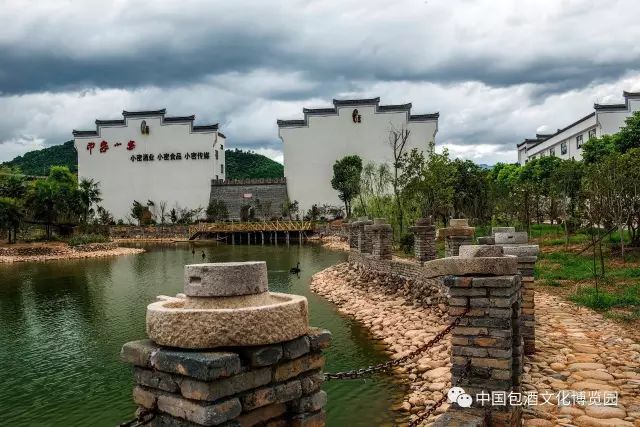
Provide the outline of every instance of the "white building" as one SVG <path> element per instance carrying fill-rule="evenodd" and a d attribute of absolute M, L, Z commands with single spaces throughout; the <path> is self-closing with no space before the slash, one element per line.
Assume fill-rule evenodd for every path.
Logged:
<path fill-rule="evenodd" d="M 535 138 L 527 139 L 517 145 L 519 164 L 525 164 L 528 160 L 547 156 L 555 156 L 566 159 L 582 160 L 582 145 L 590 138 L 617 133 L 624 124 L 625 119 L 634 112 L 640 110 L 640 92 L 628 92 L 624 91 L 623 96 L 626 101 L 622 104 L 594 104 L 594 111 L 562 129 L 558 129 L 554 134 L 537 134 Z"/>
<path fill-rule="evenodd" d="M 96 120 L 96 129 L 88 131 L 73 131 L 74 144 L 78 154 L 78 179 L 89 178 L 99 182 L 103 200 L 100 204 L 111 213 L 116 220 L 129 218 L 133 200 L 146 204 L 150 199 L 156 206 L 165 201 L 169 210 L 176 207 L 191 209 L 208 205 L 211 188 L 211 179 L 225 179 L 225 136 L 219 132 L 218 124 L 201 126 L 193 125 L 195 116 L 175 117 L 165 116 L 166 110 L 123 112 L 123 119 L 113 120 Z"/>
<path fill-rule="evenodd" d="M 388 140 L 390 130 L 408 129 L 410 133 L 406 149 L 418 148 L 424 152 L 430 142 L 434 142 L 438 127 L 438 113 L 417 115 L 411 114 L 411 104 L 393 105 L 379 105 L 380 98 L 373 99 L 333 100 L 333 107 L 327 108 L 303 109 L 304 118 L 299 120 L 278 120 L 279 136 L 283 143 L 284 159 L 284 173 L 287 180 L 287 190 L 289 199 L 299 201 L 301 212 L 306 212 L 314 204 L 323 205 L 344 206 L 338 197 L 338 192 L 331 187 L 334 162 L 348 155 L 359 155 L 363 162 L 391 163 L 394 158 Z"/>

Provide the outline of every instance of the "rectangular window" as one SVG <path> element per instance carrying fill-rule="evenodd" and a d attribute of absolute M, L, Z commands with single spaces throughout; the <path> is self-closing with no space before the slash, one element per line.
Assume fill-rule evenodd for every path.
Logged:
<path fill-rule="evenodd" d="M 219 151 L 215 150 L 215 159 L 218 160 L 218 152 Z"/>
<path fill-rule="evenodd" d="M 224 164 L 221 164 L 220 167 L 220 173 L 223 174 L 224 172 Z"/>
<path fill-rule="evenodd" d="M 591 129 L 590 131 L 589 129 L 588 135 L 588 139 L 595 138 L 596 136 L 596 129 Z"/>
<path fill-rule="evenodd" d="M 550 148 L 550 156 L 555 157 L 555 147 L 551 147 L 553 148 Z"/>
<path fill-rule="evenodd" d="M 223 150 L 224 148 L 222 144 L 220 146 L 220 150 Z"/>
<path fill-rule="evenodd" d="M 215 180 L 217 181 L 219 179 L 218 175 L 215 175 Z"/>
<path fill-rule="evenodd" d="M 581 149 L 583 144 L 583 135 L 578 135 L 576 138 L 576 145 L 578 149 Z"/>
<path fill-rule="evenodd" d="M 561 145 L 561 153 L 562 155 L 566 155 L 567 153 L 567 144 L 566 142 L 562 142 Z"/>

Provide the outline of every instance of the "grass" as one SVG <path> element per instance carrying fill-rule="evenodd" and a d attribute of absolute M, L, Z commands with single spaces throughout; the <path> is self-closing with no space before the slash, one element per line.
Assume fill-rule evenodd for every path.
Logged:
<path fill-rule="evenodd" d="M 640 310 L 640 284 L 621 288 L 616 291 L 612 291 L 597 289 L 594 287 L 588 287 L 580 289 L 574 294 L 569 298 L 576 303 L 596 310 L 603 311 L 621 307 L 632 308 L 636 311 Z"/>
<path fill-rule="evenodd" d="M 68 239 L 67 243 L 72 247 L 86 244 L 97 243 L 105 243 L 110 241 L 108 237 L 103 235 L 95 234 L 79 234 L 75 235 Z"/>
<path fill-rule="evenodd" d="M 553 252 L 551 253 L 541 253 L 539 260 L 536 266 L 536 278 L 544 280 L 569 280 L 580 281 L 593 279 L 594 275 L 593 268 L 593 260 L 590 254 L 580 255 L 564 252 Z M 618 279 L 633 279 L 640 278 L 640 268 L 636 265 L 631 264 L 637 257 L 628 256 L 627 259 L 631 262 L 629 266 L 611 265 L 611 258 L 607 257 L 605 260 L 605 276 L 609 278 Z M 600 265 L 599 258 L 596 262 L 597 273 L 599 273 Z"/>

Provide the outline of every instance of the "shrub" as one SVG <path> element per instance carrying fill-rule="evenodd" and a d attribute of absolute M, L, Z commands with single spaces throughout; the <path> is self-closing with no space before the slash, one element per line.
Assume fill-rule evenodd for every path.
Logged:
<path fill-rule="evenodd" d="M 71 237 L 67 242 L 72 247 L 86 244 L 97 243 L 106 243 L 110 241 L 108 237 L 103 235 L 95 234 L 79 234 Z"/>
<path fill-rule="evenodd" d="M 404 253 L 408 254 L 412 252 L 413 251 L 414 243 L 414 234 L 412 233 L 408 233 L 403 235 L 402 235 L 399 242 L 400 248 Z"/>

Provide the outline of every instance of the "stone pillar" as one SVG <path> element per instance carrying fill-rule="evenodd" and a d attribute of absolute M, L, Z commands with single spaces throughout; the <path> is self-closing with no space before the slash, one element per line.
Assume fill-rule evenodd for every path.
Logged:
<path fill-rule="evenodd" d="M 432 260 L 436 258 L 436 245 L 435 240 L 436 234 L 436 230 L 431 217 L 427 218 L 422 218 L 417 220 L 415 226 L 409 228 L 414 234 L 414 249 L 415 257 L 418 262 L 423 262 Z"/>
<path fill-rule="evenodd" d="M 524 348 L 525 354 L 529 355 L 535 353 L 535 305 L 534 298 L 535 294 L 534 285 L 534 279 L 535 265 L 539 251 L 539 245 L 528 244 L 528 234 L 525 232 L 497 232 L 494 237 L 496 244 L 502 246 L 505 254 L 517 256 L 518 262 L 518 268 L 522 281 L 522 334 L 524 341 Z"/>
<path fill-rule="evenodd" d="M 392 226 L 386 222 L 385 218 L 375 218 L 372 225 L 365 225 L 365 233 L 369 233 L 372 243 L 372 247 L 371 254 L 373 258 L 380 259 L 392 259 L 392 239 L 393 235 Z"/>
<path fill-rule="evenodd" d="M 133 395 L 139 418 L 154 417 L 145 425 L 187 427 L 222 425 L 227 426 L 325 426 L 326 393 L 322 391 L 324 359 L 321 351 L 330 345 L 331 332 L 308 327 L 306 298 L 294 295 L 269 293 L 267 288 L 266 265 L 262 262 L 189 265 L 185 267 L 185 293 L 178 297 L 158 297 L 159 301 L 149 305 L 147 313 L 147 332 L 151 339 L 129 342 L 122 347 L 121 360 L 132 365 L 135 384 Z"/>
<path fill-rule="evenodd" d="M 453 425 L 476 426 L 521 426 L 521 406 L 509 404 L 509 393 L 520 393 L 520 382 L 522 371 L 523 347 L 520 326 L 521 283 L 517 268 L 516 257 L 504 256 L 501 246 L 461 246 L 459 258 L 443 260 L 454 264 L 450 270 L 456 272 L 456 276 L 446 276 L 445 283 L 450 290 L 449 312 L 452 318 L 462 316 L 459 325 L 452 330 L 452 385 L 462 388 L 473 400 L 471 408 L 463 408 L 457 403 L 452 403 L 447 413 L 437 420 L 434 425 L 441 427 Z M 505 394 L 505 405 L 492 405 L 492 393 Z M 467 377 L 462 376 L 469 366 Z M 468 306 L 469 311 L 463 315 Z"/>
<path fill-rule="evenodd" d="M 365 231 L 365 226 L 374 224 L 372 223 L 374 222 L 366 218 L 360 218 L 357 223 L 357 233 L 358 251 L 363 254 L 371 254 L 372 248 L 371 234 Z"/>
<path fill-rule="evenodd" d="M 445 244 L 445 257 L 458 256 L 460 246 L 465 245 L 472 245 L 475 228 L 468 226 L 468 219 L 450 219 L 449 227 L 438 230 L 438 237 L 444 240 Z"/>
<path fill-rule="evenodd" d="M 350 250 L 356 250 L 358 246 L 357 235 L 357 230 L 355 226 L 355 222 L 350 222 L 343 225 L 343 226 L 347 234 L 349 247 Z"/>

